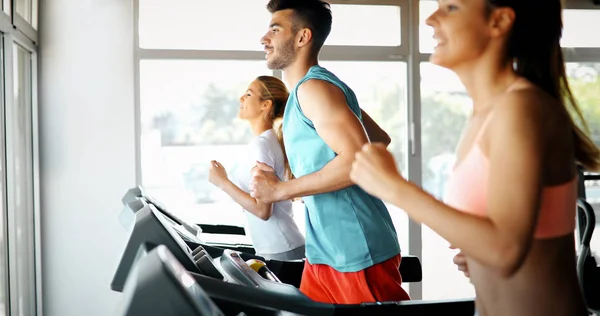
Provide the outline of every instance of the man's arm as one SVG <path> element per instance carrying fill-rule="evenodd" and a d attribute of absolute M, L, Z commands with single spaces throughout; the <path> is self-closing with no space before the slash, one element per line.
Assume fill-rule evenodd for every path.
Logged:
<path fill-rule="evenodd" d="M 369 139 L 371 143 L 382 143 L 387 146 L 390 144 L 391 140 L 390 136 L 362 109 L 361 109 L 363 124 Z"/>
<path fill-rule="evenodd" d="M 293 180 L 278 183 L 274 191 L 274 199 L 282 200 L 340 190 L 353 184 L 349 176 L 350 169 L 356 152 L 360 150 L 364 144 L 369 141 L 364 128 L 360 121 L 347 105 L 345 96 L 341 90 L 333 84 L 320 80 L 308 80 L 298 87 L 298 100 L 305 116 L 312 121 L 317 132 L 326 144 L 338 155 L 318 171 Z"/>

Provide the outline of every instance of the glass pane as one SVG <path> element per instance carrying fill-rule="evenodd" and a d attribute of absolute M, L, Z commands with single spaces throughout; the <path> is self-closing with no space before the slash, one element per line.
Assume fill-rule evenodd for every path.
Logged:
<path fill-rule="evenodd" d="M 432 53 L 435 45 L 435 41 L 433 39 L 433 28 L 425 24 L 425 20 L 438 9 L 438 2 L 429 0 L 420 0 L 419 5 L 419 49 L 421 53 Z"/>
<path fill-rule="evenodd" d="M 36 30 L 38 29 L 38 8 L 39 0 L 32 0 L 32 6 L 31 19 L 31 23 L 32 27 Z"/>
<path fill-rule="evenodd" d="M 331 8 L 333 17 L 332 26 L 332 30 L 325 44 L 330 45 L 371 46 L 398 46 L 401 44 L 400 23 L 400 6 L 374 5 L 337 5 L 333 4 Z"/>
<path fill-rule="evenodd" d="M 26 21 L 31 24 L 32 20 L 31 18 L 32 16 L 31 12 L 32 10 L 32 0 L 16 0 L 16 12 Z"/>
<path fill-rule="evenodd" d="M 564 26 L 563 31 L 563 37 L 561 41 L 561 46 L 566 47 L 600 47 L 600 37 L 595 35 L 593 30 L 597 30 L 600 29 L 600 10 L 577 10 L 569 9 L 563 11 L 563 22 Z"/>
<path fill-rule="evenodd" d="M 4 186 L 5 172 L 4 168 L 5 164 L 5 143 L 0 141 L 0 220 L 0 315 L 8 315 L 8 299 L 7 256 L 7 242 L 6 237 L 7 233 L 6 228 L 6 213 L 4 201 L 5 197 L 5 190 Z M 0 33 L 0 76 L 4 81 L 4 55 L 3 38 L 2 33 Z M 4 87 L 3 84 L 0 88 L 0 106 L 4 109 Z M 4 131 L 4 122 L 0 122 L 0 140 L 3 140 L 5 138 Z"/>
<path fill-rule="evenodd" d="M 172 60 L 142 60 L 140 64 L 140 76 L 142 181 L 148 191 L 169 206 L 173 212 L 196 223 L 224 224 L 244 226 L 245 218 L 239 205 L 207 180 L 209 162 L 213 159 L 221 162 L 228 171 L 235 167 L 236 157 L 252 137 L 248 124 L 238 119 L 239 98 L 253 79 L 260 75 L 271 75 L 264 61 Z"/>
<path fill-rule="evenodd" d="M 455 161 L 455 148 L 458 142 L 471 107 L 471 101 L 458 78 L 453 72 L 429 63 L 421 63 L 422 144 L 423 188 L 439 199 L 443 199 L 448 176 Z M 449 243 L 423 224 L 422 229 L 422 245 L 423 299 L 447 299 L 469 297 L 474 297 L 474 289 L 465 276 L 457 269 L 452 260 L 457 251 L 449 249 Z"/>
<path fill-rule="evenodd" d="M 13 143 L 14 152 L 10 153 L 12 157 L 14 170 L 13 169 L 14 178 L 7 181 L 14 189 L 14 201 L 9 201 L 9 205 L 14 206 L 15 210 L 15 222 L 10 224 L 15 225 L 16 236 L 9 236 L 16 239 L 17 267 L 11 267 L 11 271 L 16 269 L 16 279 L 17 295 L 19 315 L 35 315 L 35 270 L 33 200 L 33 166 L 31 107 L 31 56 L 29 52 L 15 44 L 14 53 L 14 101 L 13 120 L 14 124 L 13 139 L 9 140 Z"/>
<path fill-rule="evenodd" d="M 266 33 L 271 16 L 265 7 L 266 1 L 252 0 L 213 1 L 208 6 L 205 1 L 191 0 L 139 0 L 139 40 L 141 48 L 172 49 L 230 50 L 249 50 L 262 51 L 263 48 L 260 43 L 260 38 Z"/>
<path fill-rule="evenodd" d="M 600 94 L 598 93 L 600 90 L 600 63 L 567 63 L 567 72 L 570 86 L 579 106 L 583 113 L 590 130 L 591 135 L 596 144 L 600 145 Z"/>
<path fill-rule="evenodd" d="M 10 16 L 12 14 L 11 10 L 11 0 L 2 0 L 2 5 L 4 13 L 5 13 Z"/>
<path fill-rule="evenodd" d="M 207 7 L 203 1 L 189 0 L 175 0 L 171 1 L 153 0 L 140 0 L 139 9 L 139 39 L 141 48 L 174 49 L 226 50 L 248 50 L 263 51 L 259 41 L 267 30 L 271 14 L 266 10 L 264 1 L 250 0 L 216 1 Z M 400 46 L 400 6 L 362 5 L 332 5 L 333 22 L 332 31 L 325 45 L 359 45 Z M 374 29 L 386 32 L 373 32 Z M 362 19 L 355 19 L 358 14 Z"/>
<path fill-rule="evenodd" d="M 405 148 L 407 140 L 405 135 L 406 125 L 406 88 L 407 68 L 404 62 L 356 62 L 334 61 L 322 61 L 321 65 L 334 73 L 350 87 L 355 93 L 362 109 L 370 116 L 390 135 L 392 141 L 388 148 L 395 156 L 399 170 L 406 175 L 407 155 Z M 408 218 L 405 212 L 391 205 L 387 205 L 396 228 L 403 253 L 408 254 Z"/>
<path fill-rule="evenodd" d="M 600 63 L 567 63 L 567 74 L 569 78 L 570 86 L 579 106 L 583 113 L 590 130 L 591 136 L 596 144 L 600 146 L 600 93 Z M 600 181 L 588 181 L 586 184 L 586 196 L 588 201 L 592 206 L 596 212 L 597 224 L 594 232 L 600 231 Z M 600 255 L 600 233 L 594 233 L 591 242 L 591 251 L 597 255 Z"/>

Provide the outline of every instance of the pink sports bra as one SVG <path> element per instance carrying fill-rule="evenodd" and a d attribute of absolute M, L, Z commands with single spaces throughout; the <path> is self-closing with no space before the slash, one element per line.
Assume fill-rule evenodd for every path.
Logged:
<path fill-rule="evenodd" d="M 489 177 L 489 162 L 481 150 L 479 143 L 487 125 L 491 119 L 493 113 L 490 113 L 482 125 L 469 152 L 465 156 L 454 168 L 449 179 L 446 202 L 450 205 L 462 211 L 481 216 L 486 216 L 486 212 L 488 196 L 487 190 Z M 575 225 L 577 190 L 577 175 L 573 179 L 563 184 L 542 188 L 540 210 L 535 231 L 535 239 L 541 239 L 563 236 L 574 231 Z"/>

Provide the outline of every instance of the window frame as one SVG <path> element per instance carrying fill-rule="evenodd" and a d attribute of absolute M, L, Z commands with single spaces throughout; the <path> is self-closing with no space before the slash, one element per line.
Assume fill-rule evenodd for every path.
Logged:
<path fill-rule="evenodd" d="M 0 0 L 1 1 L 0 5 L 2 8 L 2 10 L 1 10 L 3 14 L 10 18 L 10 16 L 12 13 L 12 1 L 10 0 Z"/>
<path fill-rule="evenodd" d="M 0 227 L 0 234 L 2 234 L 2 241 L 5 245 L 0 264 L 2 270 L 2 274 L 7 281 L 10 277 L 9 272 L 9 254 L 8 249 L 9 245 L 8 222 L 8 214 L 6 198 L 7 183 L 6 176 L 6 148 L 5 121 L 5 86 L 0 86 L 0 156 L 0 163 L 3 166 L 0 171 L 0 200 L 1 206 L 0 216 L 2 216 L 2 224 Z M 4 309 L 0 310 L 0 313 L 7 315 L 9 314 L 10 302 L 10 282 L 2 282 L 0 286 L 5 294 L 4 295 L 5 302 Z M 0 32 L 0 54 L 3 54 L 0 57 L 0 76 L 4 77 L 6 73 L 4 65 L 4 60 L 6 60 L 4 53 L 4 39 L 5 35 L 4 32 Z"/>
<path fill-rule="evenodd" d="M 38 31 L 33 25 L 37 26 L 38 22 L 38 0 L 25 0 L 27 1 L 31 1 L 31 6 L 30 10 L 31 18 L 32 22 L 30 23 L 23 17 L 17 12 L 17 7 L 16 2 L 19 0 L 11 0 L 11 22 L 17 29 L 20 32 L 24 35 L 31 41 L 35 44 L 38 42 Z"/>
<path fill-rule="evenodd" d="M 231 50 L 199 50 L 177 49 L 155 49 L 141 48 L 139 40 L 139 6 L 140 0 L 134 0 L 134 99 L 135 128 L 136 184 L 142 184 L 141 155 L 141 115 L 140 92 L 140 61 L 144 59 L 196 59 L 251 60 L 264 60 L 264 53 L 259 51 Z M 408 50 L 409 0 L 374 0 L 370 1 L 360 0 L 332 0 L 330 4 L 359 5 L 394 5 L 400 7 L 400 15 L 401 45 L 396 47 L 362 46 L 324 46 L 320 55 L 320 60 L 337 61 L 408 61 Z M 275 70 L 272 75 L 281 78 L 281 71 Z"/>
<path fill-rule="evenodd" d="M 39 160 L 38 111 L 37 82 L 38 78 L 37 53 L 36 45 L 21 33 L 16 31 L 11 33 L 5 32 L 3 37 L 4 55 L 4 70 L 5 82 L 3 99 L 5 103 L 2 113 L 5 131 L 5 151 L 3 157 L 6 168 L 2 181 L 5 181 L 4 204 L 6 208 L 8 244 L 8 303 L 9 314 L 19 314 L 18 297 L 10 294 L 17 292 L 17 281 L 16 269 L 10 267 L 17 266 L 20 255 L 16 248 L 16 227 L 10 225 L 16 221 L 16 207 L 9 202 L 14 199 L 15 192 L 14 187 L 8 185 L 8 180 L 13 178 L 14 160 L 6 155 L 15 145 L 13 140 L 14 122 L 5 120 L 10 117 L 15 109 L 14 99 L 12 93 L 15 84 L 14 79 L 14 49 L 16 44 L 30 53 L 29 73 L 27 78 L 30 83 L 27 93 L 30 94 L 30 106 L 27 110 L 27 117 L 30 121 L 31 151 L 32 159 L 31 172 L 32 207 L 34 224 L 33 231 L 33 256 L 34 270 L 31 279 L 34 284 L 27 284 L 34 295 L 29 302 L 37 314 L 41 315 L 43 310 L 41 302 L 42 298 L 41 228 L 40 205 Z M 6 95 L 6 91 L 11 92 Z"/>
<path fill-rule="evenodd" d="M 3 48 L 2 71 L 4 86 L 0 87 L 1 106 L 0 115 L 0 125 L 4 132 L 1 142 L 0 151 L 0 161 L 6 169 L 0 172 L 2 186 L 0 190 L 1 202 L 6 212 L 0 215 L 4 217 L 4 227 L 0 227 L 0 232 L 4 235 L 6 242 L 6 266 L 5 273 L 7 280 L 5 284 L 0 284 L 6 291 L 6 298 L 5 313 L 10 314 L 19 314 L 18 297 L 10 293 L 16 293 L 17 286 L 15 268 L 19 254 L 15 247 L 16 231 L 12 224 L 15 218 L 15 208 L 10 205 L 10 197 L 15 195 L 13 187 L 8 185 L 11 177 L 12 159 L 7 156 L 13 146 L 12 133 L 14 133 L 13 122 L 5 120 L 14 109 L 14 100 L 12 94 L 14 83 L 14 45 L 19 45 L 30 53 L 29 73 L 27 78 L 30 82 L 29 89 L 30 106 L 27 113 L 31 126 L 31 150 L 26 154 L 31 154 L 32 161 L 31 171 L 32 217 L 34 221 L 32 245 L 33 251 L 33 258 L 26 258 L 33 260 L 34 268 L 30 276 L 31 283 L 26 285 L 33 295 L 28 302 L 37 315 L 42 315 L 43 310 L 42 301 L 42 282 L 40 202 L 39 188 L 39 150 L 38 127 L 38 90 L 37 31 L 16 12 L 16 0 L 2 0 L 2 9 L 0 13 L 0 31 L 2 35 L 1 39 Z M 31 18 L 34 25 L 38 23 L 38 0 L 32 0 L 31 7 Z"/>
<path fill-rule="evenodd" d="M 0 28 L 3 32 L 8 33 L 9 33 L 11 28 L 12 28 L 12 23 L 11 16 L 2 10 L 0 13 Z"/>

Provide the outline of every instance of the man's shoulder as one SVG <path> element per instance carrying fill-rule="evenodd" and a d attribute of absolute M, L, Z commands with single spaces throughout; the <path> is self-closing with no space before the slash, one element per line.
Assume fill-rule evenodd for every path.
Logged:
<path fill-rule="evenodd" d="M 302 82 L 298 87 L 298 96 L 302 95 L 310 93 L 310 94 L 315 93 L 325 93 L 340 89 L 333 81 L 322 79 L 324 78 L 310 78 Z"/>

